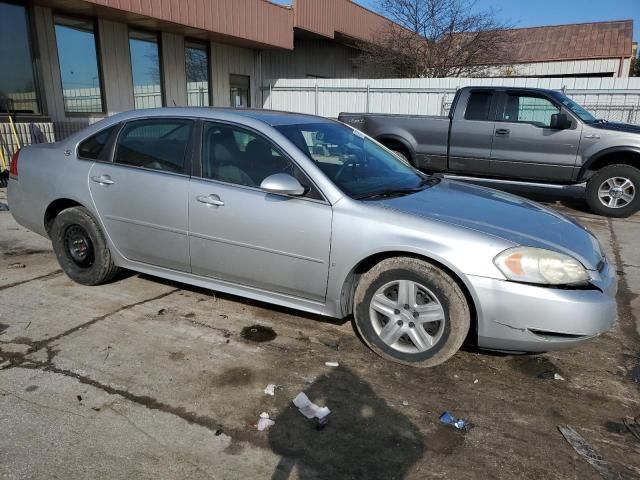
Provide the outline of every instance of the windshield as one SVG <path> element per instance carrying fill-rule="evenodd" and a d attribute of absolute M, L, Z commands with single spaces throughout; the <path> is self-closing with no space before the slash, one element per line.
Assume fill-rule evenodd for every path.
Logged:
<path fill-rule="evenodd" d="M 586 123 L 597 123 L 599 120 L 583 107 L 568 97 L 560 93 L 556 93 L 555 96 L 558 101 L 564 106 Z"/>
<path fill-rule="evenodd" d="M 314 123 L 310 124 L 281 125 L 275 127 L 299 148 L 306 155 L 346 194 L 357 199 L 371 198 L 377 196 L 408 193 L 426 188 L 430 183 L 427 175 L 421 173 L 357 130 L 338 123 Z"/>

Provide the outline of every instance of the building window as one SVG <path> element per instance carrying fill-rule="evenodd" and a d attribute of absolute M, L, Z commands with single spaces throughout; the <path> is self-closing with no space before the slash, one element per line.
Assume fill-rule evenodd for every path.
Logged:
<path fill-rule="evenodd" d="M 159 39 L 157 34 L 137 31 L 130 31 L 129 38 L 132 72 L 135 107 L 137 109 L 161 107 L 163 105 L 162 98 L 162 93 L 161 70 L 159 48 Z"/>
<path fill-rule="evenodd" d="M 0 2 L 0 64 L 2 72 L 0 76 L 0 113 L 14 112 L 21 113 L 36 114 L 40 112 L 33 67 L 27 12 L 24 6 L 4 2 Z"/>
<path fill-rule="evenodd" d="M 206 44 L 198 43 L 187 41 L 185 45 L 186 70 L 187 86 L 187 102 L 189 106 L 210 106 L 209 53 L 208 48 Z"/>
<path fill-rule="evenodd" d="M 230 74 L 230 105 L 233 107 L 243 107 L 247 108 L 251 106 L 250 97 L 250 76 Z"/>
<path fill-rule="evenodd" d="M 104 112 L 99 64 L 98 60 L 94 22 L 89 20 L 63 17 L 55 17 L 55 31 L 62 85 L 65 113 L 100 113 Z"/>

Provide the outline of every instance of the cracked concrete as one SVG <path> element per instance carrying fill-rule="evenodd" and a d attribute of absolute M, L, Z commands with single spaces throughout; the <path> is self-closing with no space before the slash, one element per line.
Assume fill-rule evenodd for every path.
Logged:
<path fill-rule="evenodd" d="M 640 477 L 640 443 L 618 426 L 624 416 L 640 414 L 639 386 L 630 374 L 640 363 L 639 319 L 640 263 L 634 241 L 640 231 L 637 221 L 608 220 L 588 214 L 577 203 L 561 201 L 551 206 L 574 216 L 597 235 L 620 274 L 619 326 L 596 340 L 569 351 L 524 357 L 486 354 L 468 348 L 440 367 L 423 371 L 391 364 L 372 354 L 355 335 L 350 324 L 137 275 L 125 275 L 108 285 L 93 288 L 76 285 L 59 272 L 48 242 L 16 226 L 7 211 L 0 214 L 0 477 L 12 479 L 41 478 L 213 478 L 220 479 L 413 478 L 598 479 L 598 474 L 567 445 L 555 425 L 570 424 L 624 474 Z M 319 432 L 291 406 L 290 400 L 302 390 L 314 401 L 332 408 L 332 422 Z M 437 422 L 444 409 L 471 420 L 477 426 L 465 435 Z M 274 329 L 274 339 L 258 344 L 240 335 L 244 328 L 257 325 Z M 268 432 L 258 432 L 254 425 L 264 410 L 277 422 Z M 566 381 L 545 380 L 540 374 L 549 369 L 560 372 Z M 272 398 L 262 392 L 268 383 L 283 385 Z M 339 368 L 326 367 L 326 361 L 338 361 Z M 26 268 L 7 268 L 18 261 Z"/>

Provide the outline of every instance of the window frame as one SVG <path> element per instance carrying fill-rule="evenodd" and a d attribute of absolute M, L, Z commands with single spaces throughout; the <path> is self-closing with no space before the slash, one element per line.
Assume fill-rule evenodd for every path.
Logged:
<path fill-rule="evenodd" d="M 185 37 L 184 41 L 185 57 L 185 70 L 186 68 L 186 49 L 189 48 L 189 44 L 194 45 L 199 45 L 204 46 L 207 56 L 208 98 L 209 103 L 208 107 L 213 107 L 214 105 L 213 87 L 212 68 L 212 59 L 211 42 L 203 41 Z M 187 98 L 187 104 L 188 102 L 188 78 L 186 78 L 186 69 L 185 71 Z M 190 108 L 192 106 L 186 105 Z"/>
<path fill-rule="evenodd" d="M 113 141 L 109 158 L 112 165 L 125 168 L 129 168 L 161 174 L 180 176 L 189 178 L 193 169 L 193 160 L 195 147 L 196 131 L 198 128 L 198 118 L 190 116 L 147 116 L 145 117 L 137 117 L 126 120 L 122 122 Z M 124 130 L 128 124 L 144 121 L 151 121 L 173 120 L 187 120 L 192 122 L 191 130 L 185 151 L 184 164 L 181 172 L 174 172 L 166 170 L 162 170 L 116 162 L 117 147 L 122 137 Z"/>
<path fill-rule="evenodd" d="M 27 2 L 16 0 L 2 0 L 1 3 L 10 4 L 24 8 L 26 18 L 27 36 L 27 42 L 30 55 L 32 74 L 33 72 L 34 91 L 36 95 L 36 102 L 39 112 L 37 113 L 4 112 L 0 111 L 0 123 L 8 123 L 10 116 L 15 119 L 18 117 L 25 120 L 36 121 L 49 121 L 48 113 L 46 109 L 47 101 L 44 88 L 42 86 L 42 76 L 40 72 L 41 66 L 41 57 L 36 34 L 36 27 L 32 2 Z"/>
<path fill-rule="evenodd" d="M 555 100 L 543 94 L 537 92 L 529 91 L 505 90 L 501 92 L 500 99 L 497 106 L 495 118 L 495 123 L 509 123 L 525 125 L 530 125 L 536 128 L 543 129 L 550 129 L 550 126 L 540 126 L 533 122 L 525 121 L 504 120 L 499 112 L 504 112 L 504 109 L 508 100 L 509 95 L 516 96 L 537 98 L 546 100 L 559 110 L 558 114 L 565 112 L 563 106 L 558 104 Z M 572 130 L 574 127 L 572 124 Z"/>
<path fill-rule="evenodd" d="M 156 39 L 156 43 L 158 51 L 158 58 L 159 78 L 160 90 L 161 106 L 157 108 L 167 107 L 166 92 L 163 57 L 162 37 L 162 33 L 158 31 L 135 27 L 128 26 L 127 35 L 129 54 L 131 78 L 132 78 L 132 92 L 134 109 L 138 110 L 143 110 L 147 108 L 155 108 L 153 107 L 147 107 L 140 109 L 135 108 L 135 82 L 133 72 L 133 62 L 131 56 L 131 40 L 145 41 L 144 39 L 132 37 L 132 34 L 153 35 Z"/>
<path fill-rule="evenodd" d="M 54 35 L 56 51 L 56 56 L 58 64 L 60 79 L 60 84 L 62 92 L 64 115 L 70 117 L 94 117 L 98 115 L 106 116 L 107 114 L 105 95 L 103 69 L 103 61 L 101 51 L 101 41 L 100 37 L 99 24 L 96 18 L 81 15 L 62 13 L 54 11 L 52 16 L 53 20 Z M 59 48 L 55 28 L 58 24 L 56 18 L 64 18 L 81 20 L 89 22 L 93 25 L 94 44 L 95 44 L 97 68 L 98 72 L 98 81 L 100 89 L 100 95 L 101 111 L 83 112 L 79 112 L 67 111 L 64 101 L 64 87 L 62 77 L 62 70 L 60 67 L 60 61 Z M 67 25 L 60 24 L 69 28 L 74 28 Z"/>
<path fill-rule="evenodd" d="M 308 182 L 311 190 L 315 190 L 321 198 L 313 198 L 308 196 L 309 191 L 302 196 L 286 195 L 280 195 L 289 198 L 330 205 L 325 194 L 317 184 L 293 158 L 285 149 L 261 132 L 249 126 L 230 121 L 208 118 L 201 118 L 197 137 L 198 144 L 195 145 L 193 157 L 193 162 L 192 177 L 199 180 L 232 187 L 236 188 L 249 190 L 265 194 L 269 193 L 259 187 L 255 187 L 239 184 L 227 182 L 220 180 L 203 177 L 202 172 L 202 164 L 204 144 L 204 129 L 206 123 L 210 123 L 222 125 L 247 131 L 250 134 L 260 138 L 266 141 L 284 158 L 297 168 Z"/>

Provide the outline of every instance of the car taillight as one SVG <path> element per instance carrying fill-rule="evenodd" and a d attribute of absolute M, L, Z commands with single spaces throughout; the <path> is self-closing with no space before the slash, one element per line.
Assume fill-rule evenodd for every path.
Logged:
<path fill-rule="evenodd" d="M 18 162 L 20 150 L 19 148 L 13 155 L 11 159 L 10 166 L 10 176 L 13 178 L 18 178 Z"/>

